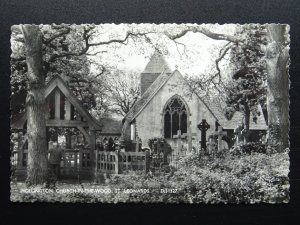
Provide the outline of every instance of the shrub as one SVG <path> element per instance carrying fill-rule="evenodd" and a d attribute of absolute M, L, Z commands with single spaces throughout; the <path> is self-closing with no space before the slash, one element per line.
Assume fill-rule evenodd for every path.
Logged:
<path fill-rule="evenodd" d="M 259 142 L 250 142 L 248 143 L 235 146 L 234 147 L 230 149 L 230 153 L 234 156 L 240 156 L 243 154 L 249 154 L 253 153 L 253 152 L 266 154 L 268 152 L 267 150 L 268 148 L 266 144 Z"/>
<path fill-rule="evenodd" d="M 163 174 L 159 177 L 152 176 L 151 174 L 140 174 L 133 172 L 123 175 L 111 175 L 104 184 L 82 184 L 87 188 L 93 188 L 148 189 L 152 190 L 148 193 L 127 193 L 95 194 L 86 193 L 62 195 L 28 194 L 20 193 L 16 185 L 11 185 L 12 201 L 30 201 L 34 200 L 45 201 L 57 200 L 62 201 L 108 202 L 174 202 L 197 203 L 201 202 L 212 203 L 217 203 L 221 202 L 228 203 L 249 203 L 266 202 L 270 203 L 279 202 L 289 202 L 289 182 L 288 178 L 289 166 L 288 150 L 281 153 L 276 153 L 268 155 L 263 153 L 253 152 L 250 154 L 243 153 L 239 156 L 228 153 L 224 154 L 222 158 L 209 158 L 199 160 L 196 154 L 187 154 L 178 161 L 178 169 L 169 174 Z M 72 185 L 59 183 L 57 187 L 66 188 L 82 188 L 81 186 L 73 184 Z M 161 188 L 177 189 L 176 193 L 160 193 Z"/>
<path fill-rule="evenodd" d="M 148 140 L 148 144 L 150 148 L 153 152 L 157 154 L 158 153 L 162 152 L 165 153 L 167 149 L 168 151 L 170 147 L 169 145 L 165 139 L 160 137 L 155 137 L 153 138 Z"/>

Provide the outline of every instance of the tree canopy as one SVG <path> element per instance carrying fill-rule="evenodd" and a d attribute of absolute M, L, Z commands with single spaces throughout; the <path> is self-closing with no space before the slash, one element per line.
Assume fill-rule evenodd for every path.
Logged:
<path fill-rule="evenodd" d="M 261 104 L 265 109 L 266 103 L 267 86 L 266 81 L 267 77 L 265 53 L 261 49 L 261 45 L 267 45 L 265 34 L 266 34 L 266 30 L 265 26 L 259 25 L 246 25 L 243 30 L 238 32 L 237 36 L 243 36 L 245 40 L 241 43 L 234 43 L 231 49 L 231 61 L 237 70 L 232 76 L 232 80 L 227 84 L 226 91 L 226 102 L 227 106 L 226 115 L 230 119 L 235 111 L 239 111 L 243 113 L 245 117 L 244 121 L 246 132 L 249 132 L 250 113 L 260 116 L 258 112 L 258 108 Z"/>

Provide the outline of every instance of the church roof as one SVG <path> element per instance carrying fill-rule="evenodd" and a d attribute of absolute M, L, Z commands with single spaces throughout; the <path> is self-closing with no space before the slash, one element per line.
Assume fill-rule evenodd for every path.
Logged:
<path fill-rule="evenodd" d="M 125 118 L 131 122 L 134 120 L 147 104 L 155 95 L 166 82 L 175 74 L 180 72 L 176 70 L 171 74 L 168 74 L 164 72 L 160 74 L 157 78 L 147 90 L 135 104 L 126 115 Z M 203 99 L 198 95 L 196 96 L 203 102 L 219 123 L 224 129 L 235 129 L 242 124 L 243 118 L 243 114 L 240 112 L 235 112 L 233 116 L 230 120 L 227 119 L 222 111 L 222 107 L 217 104 L 213 101 L 208 101 Z M 261 107 L 259 107 L 258 110 L 260 112 L 260 116 L 257 116 L 257 123 L 254 123 L 252 114 L 250 117 L 250 130 L 266 130 L 267 126 L 263 115 Z"/>
<path fill-rule="evenodd" d="M 212 101 L 206 101 L 208 106 L 213 113 L 217 119 L 219 123 L 223 128 L 224 129 L 235 129 L 240 125 L 242 124 L 244 117 L 243 113 L 241 112 L 235 112 L 231 119 L 230 120 L 225 117 L 225 114 L 223 110 L 222 111 L 223 107 L 216 103 Z M 251 113 L 250 118 L 250 130 L 267 130 L 268 127 L 267 127 L 262 110 L 262 109 L 259 105 L 258 107 L 258 111 L 260 115 L 257 116 L 257 120 L 256 124 L 253 120 L 253 116 Z"/>
<path fill-rule="evenodd" d="M 172 73 L 171 69 L 170 68 L 163 55 L 156 50 L 152 56 L 151 56 L 150 60 L 146 66 L 143 72 L 141 73 L 148 73 L 159 74 L 163 72 L 163 71 L 166 73 Z"/>
<path fill-rule="evenodd" d="M 178 73 L 178 71 L 176 70 L 171 74 L 167 74 L 169 73 L 162 72 L 150 86 L 137 102 L 134 105 L 129 111 L 126 115 L 125 118 L 131 122 L 139 113 L 147 104 L 157 92 L 166 82 L 166 81 L 176 73 Z"/>

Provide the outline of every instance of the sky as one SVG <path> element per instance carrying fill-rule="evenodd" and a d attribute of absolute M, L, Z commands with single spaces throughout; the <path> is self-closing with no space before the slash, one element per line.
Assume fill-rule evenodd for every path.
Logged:
<path fill-rule="evenodd" d="M 200 76 L 210 74 L 214 68 L 215 63 L 214 61 L 218 56 L 220 50 L 228 41 L 214 40 L 200 33 L 195 33 L 189 32 L 183 37 L 176 40 L 181 43 L 177 45 L 160 33 L 165 32 L 176 33 L 186 25 L 166 24 L 159 25 L 151 24 L 122 24 L 118 25 L 112 24 L 105 24 L 97 26 L 98 35 L 92 41 L 104 41 L 113 38 L 124 38 L 127 30 L 134 31 L 155 31 L 155 34 L 149 34 L 148 37 L 152 40 L 153 45 L 150 45 L 141 39 L 137 40 L 131 40 L 125 45 L 118 44 L 109 46 L 95 48 L 90 52 L 95 52 L 103 50 L 107 51 L 107 53 L 95 56 L 89 56 L 93 61 L 97 61 L 124 71 L 131 71 L 141 73 L 144 69 L 154 51 L 153 44 L 162 49 L 168 63 L 172 70 L 178 69 L 183 75 L 190 76 Z M 230 24 L 225 25 L 203 25 L 211 31 L 233 35 L 238 25 Z M 221 62 L 221 66 L 225 66 L 228 61 L 226 59 Z M 95 68 L 91 66 L 91 71 L 95 71 Z M 181 45 L 184 44 L 185 48 Z M 187 24 L 190 26 L 193 24 Z"/>

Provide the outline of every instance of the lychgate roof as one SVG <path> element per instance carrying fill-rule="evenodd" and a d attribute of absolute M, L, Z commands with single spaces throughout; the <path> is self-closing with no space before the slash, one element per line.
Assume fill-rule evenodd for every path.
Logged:
<path fill-rule="evenodd" d="M 76 109 L 81 116 L 84 117 L 87 122 L 89 126 L 96 130 L 100 130 L 102 129 L 102 125 L 92 116 L 90 114 L 82 105 L 80 101 L 77 98 L 67 86 L 66 84 L 60 76 L 54 76 L 47 84 L 45 90 L 45 98 L 47 98 L 52 91 L 56 88 L 58 88 L 64 95 L 68 100 Z M 11 128 L 14 129 L 23 129 L 24 124 L 27 119 L 27 116 L 26 111 L 25 113 L 21 115 L 17 118 L 11 121 Z"/>

